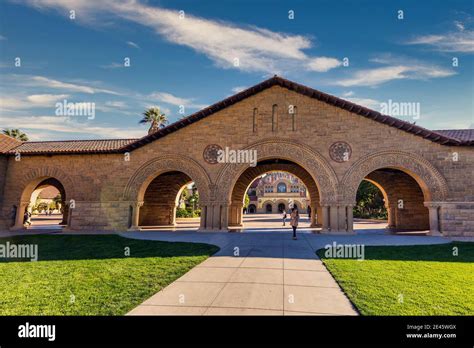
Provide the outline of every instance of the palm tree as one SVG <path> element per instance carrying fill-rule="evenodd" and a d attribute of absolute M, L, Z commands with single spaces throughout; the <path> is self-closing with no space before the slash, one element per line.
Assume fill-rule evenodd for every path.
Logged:
<path fill-rule="evenodd" d="M 28 136 L 24 133 L 18 129 L 4 129 L 3 132 L 3 134 L 22 141 L 28 141 Z"/>
<path fill-rule="evenodd" d="M 168 122 L 168 120 L 165 114 L 161 112 L 159 107 L 152 107 L 148 109 L 143 113 L 143 117 L 139 122 L 140 124 L 144 124 L 151 123 L 151 125 L 148 131 L 148 134 L 151 134 L 164 127 Z"/>

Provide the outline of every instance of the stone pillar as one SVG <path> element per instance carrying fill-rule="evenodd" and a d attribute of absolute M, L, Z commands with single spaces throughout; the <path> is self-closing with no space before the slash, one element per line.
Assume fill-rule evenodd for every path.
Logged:
<path fill-rule="evenodd" d="M 169 215 L 169 225 L 175 226 L 177 225 L 176 220 L 176 210 L 177 208 L 175 204 L 173 204 L 168 207 Z"/>
<path fill-rule="evenodd" d="M 129 230 L 139 230 L 139 212 L 144 203 L 144 201 L 138 201 L 132 203 L 132 219 L 131 228 L 130 226 Z"/>
<path fill-rule="evenodd" d="M 325 204 L 323 204 L 322 206 L 321 204 L 322 223 L 322 231 L 320 232 L 328 232 L 330 227 L 329 224 L 329 205 Z"/>
<path fill-rule="evenodd" d="M 386 207 L 388 214 L 388 223 L 387 228 L 390 229 L 395 229 L 396 227 L 396 206 L 392 204 L 387 204 Z"/>
<path fill-rule="evenodd" d="M 350 233 L 354 233 L 353 222 L 353 206 L 352 204 L 346 206 L 347 224 L 347 232 Z"/>
<path fill-rule="evenodd" d="M 424 206 L 428 208 L 429 210 L 429 220 L 430 230 L 429 235 L 437 236 L 441 236 L 442 235 L 440 231 L 439 224 L 439 209 L 440 205 L 438 203 L 430 202 L 424 202 Z"/>
<path fill-rule="evenodd" d="M 342 204 L 340 204 L 337 206 L 338 212 L 338 230 L 339 232 L 343 232 L 347 231 L 347 212 L 346 205 Z"/>
<path fill-rule="evenodd" d="M 243 203 L 241 202 L 232 202 L 230 206 L 230 215 L 228 219 L 228 225 L 231 226 L 243 226 L 243 216 L 242 212 L 243 208 Z"/>
<path fill-rule="evenodd" d="M 228 217 L 229 205 L 225 203 L 221 205 L 221 229 L 224 231 L 228 231 Z"/>
<path fill-rule="evenodd" d="M 23 229 L 24 227 L 23 220 L 24 222 L 24 214 L 25 212 L 28 208 L 30 204 L 30 202 L 28 201 L 21 201 L 19 205 L 16 214 L 15 223 L 13 227 L 10 229 L 14 230 Z"/>
<path fill-rule="evenodd" d="M 317 226 L 316 209 L 313 208 L 315 207 L 311 207 L 310 225 L 310 227 L 315 227 Z"/>
<path fill-rule="evenodd" d="M 322 206 L 319 203 L 316 208 L 316 225 L 317 227 L 321 227 L 323 223 L 323 215 L 324 215 Z"/>
<path fill-rule="evenodd" d="M 199 230 L 205 230 L 206 228 L 207 210 L 207 205 L 206 205 L 201 202 L 200 204 L 201 210 L 200 225 Z"/>
<path fill-rule="evenodd" d="M 329 221 L 330 219 L 330 229 L 331 233 L 334 232 L 338 232 L 339 230 L 338 211 L 338 206 L 335 204 L 331 204 L 329 207 L 329 212 L 330 216 Z"/>

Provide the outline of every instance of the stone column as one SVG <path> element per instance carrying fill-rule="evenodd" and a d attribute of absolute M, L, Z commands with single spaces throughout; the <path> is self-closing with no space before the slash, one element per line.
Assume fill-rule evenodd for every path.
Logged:
<path fill-rule="evenodd" d="M 320 232 L 328 232 L 330 227 L 329 226 L 329 205 L 325 204 L 323 204 L 321 205 L 322 223 L 322 231 Z"/>
<path fill-rule="evenodd" d="M 332 204 L 329 206 L 330 222 L 330 229 L 331 233 L 340 231 L 339 230 L 338 211 L 338 207 L 336 204 Z"/>
<path fill-rule="evenodd" d="M 200 202 L 201 211 L 200 224 L 199 230 L 205 230 L 206 228 L 207 209 L 207 205 L 202 202 Z"/>
<path fill-rule="evenodd" d="M 339 232 L 343 232 L 347 231 L 347 212 L 346 205 L 342 204 L 340 204 L 337 206 L 338 212 L 338 230 Z"/>
<path fill-rule="evenodd" d="M 324 215 L 322 206 L 319 203 L 316 207 L 316 225 L 317 227 L 321 227 L 323 223 L 323 215 Z"/>
<path fill-rule="evenodd" d="M 353 222 L 353 205 L 351 204 L 346 206 L 347 224 L 347 232 L 350 233 L 354 233 Z"/>
<path fill-rule="evenodd" d="M 438 203 L 432 202 L 424 202 L 424 206 L 428 208 L 429 210 L 429 218 L 430 230 L 429 235 L 438 236 L 442 235 L 439 228 L 439 209 L 440 205 Z"/>
<path fill-rule="evenodd" d="M 396 206 L 392 204 L 387 204 L 386 207 L 388 214 L 388 223 L 387 228 L 390 229 L 395 229 L 396 227 Z"/>
<path fill-rule="evenodd" d="M 176 220 L 176 206 L 177 205 L 173 204 L 168 207 L 169 215 L 169 225 L 174 226 L 176 226 L 177 225 Z"/>
<path fill-rule="evenodd" d="M 28 201 L 21 201 L 19 205 L 16 214 L 15 223 L 13 227 L 10 229 L 13 230 L 24 229 L 23 221 L 24 219 L 24 214 L 28 208 L 30 204 L 30 202 Z"/>
<path fill-rule="evenodd" d="M 131 228 L 130 226 L 129 230 L 139 230 L 139 212 L 144 203 L 144 201 L 138 201 L 132 203 L 132 219 Z"/>
<path fill-rule="evenodd" d="M 228 219 L 228 225 L 231 226 L 243 226 L 243 215 L 242 217 L 243 203 L 241 202 L 232 202 L 230 206 L 230 215 Z"/>

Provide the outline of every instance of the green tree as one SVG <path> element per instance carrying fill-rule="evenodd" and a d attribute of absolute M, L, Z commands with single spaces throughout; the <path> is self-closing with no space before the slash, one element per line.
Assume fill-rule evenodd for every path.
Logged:
<path fill-rule="evenodd" d="M 250 199 L 248 193 L 245 194 L 244 203 L 244 207 L 247 208 L 248 208 L 248 207 L 250 203 Z"/>
<path fill-rule="evenodd" d="M 373 184 L 365 180 L 360 184 L 357 192 L 356 199 L 356 205 L 354 208 L 354 217 L 363 218 L 387 219 L 387 212 L 384 203 L 384 199 L 381 191 Z"/>
<path fill-rule="evenodd" d="M 148 109 L 143 113 L 143 118 L 138 122 L 141 124 L 146 124 L 150 123 L 150 127 L 147 134 L 151 134 L 155 132 L 161 128 L 165 127 L 168 122 L 168 120 L 165 114 L 161 112 L 159 107 L 152 107 Z"/>
<path fill-rule="evenodd" d="M 4 129 L 3 132 L 3 134 L 22 141 L 28 141 L 28 136 L 24 133 L 18 129 Z"/>

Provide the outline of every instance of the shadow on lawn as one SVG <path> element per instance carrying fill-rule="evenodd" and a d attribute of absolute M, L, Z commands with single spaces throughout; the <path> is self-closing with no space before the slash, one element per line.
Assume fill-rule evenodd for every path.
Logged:
<path fill-rule="evenodd" d="M 366 246 L 364 258 L 366 260 L 406 261 L 424 261 L 447 262 L 474 262 L 474 243 L 470 242 L 453 242 L 447 244 L 425 245 L 403 246 Z M 321 259 L 332 259 L 325 257 L 325 249 L 320 249 L 316 252 Z"/>
<path fill-rule="evenodd" d="M 10 245 L 32 244 L 38 246 L 38 261 L 67 260 L 117 259 L 157 257 L 209 256 L 219 251 L 219 247 L 212 245 L 199 243 L 169 242 L 142 240 L 130 239 L 114 235 L 30 235 L 28 236 L 17 236 L 4 238 L 0 238 L 0 245 L 6 246 L 8 241 Z M 29 259 L 11 259 L 0 258 L 0 262 L 29 262 Z M 125 254 L 129 250 L 129 257 Z"/>

